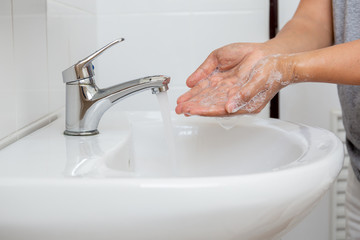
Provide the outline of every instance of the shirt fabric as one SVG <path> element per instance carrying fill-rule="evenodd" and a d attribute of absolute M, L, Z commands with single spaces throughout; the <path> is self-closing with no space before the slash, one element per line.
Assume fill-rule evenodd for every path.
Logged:
<path fill-rule="evenodd" d="M 360 182 L 360 86 L 346 85 L 338 85 L 338 93 L 342 109 L 343 122 L 346 132 L 346 144 L 349 154 L 352 166 L 356 177 Z M 360 0 L 332 0 L 333 8 L 333 18 L 334 36 L 335 44 L 340 44 L 360 39 Z"/>

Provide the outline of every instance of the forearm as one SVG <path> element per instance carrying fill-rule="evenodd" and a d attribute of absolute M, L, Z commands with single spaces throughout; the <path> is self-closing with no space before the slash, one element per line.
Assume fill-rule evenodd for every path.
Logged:
<path fill-rule="evenodd" d="M 300 82 L 308 81 L 311 82 L 321 82 L 341 84 L 360 85 L 360 40 L 354 41 L 329 47 L 317 50 L 297 54 L 290 56 L 290 60 L 293 64 L 294 68 L 294 80 Z"/>
<path fill-rule="evenodd" d="M 275 38 L 274 38 L 265 43 L 276 49 L 280 53 L 294 53 L 312 50 L 330 46 L 333 42 L 332 17 L 331 0 L 302 0 L 294 16 L 282 29 Z"/>

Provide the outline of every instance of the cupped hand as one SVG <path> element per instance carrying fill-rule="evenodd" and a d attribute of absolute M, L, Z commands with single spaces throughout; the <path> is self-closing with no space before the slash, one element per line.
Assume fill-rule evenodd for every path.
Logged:
<path fill-rule="evenodd" d="M 178 98 L 178 105 L 176 109 L 177 114 L 210 116 L 223 116 L 235 114 L 252 113 L 257 113 L 264 108 L 268 101 L 283 87 L 292 82 L 292 65 L 290 59 L 287 55 L 270 55 L 277 51 L 265 44 L 247 43 L 237 43 L 225 46 L 212 52 L 202 65 L 188 78 L 186 83 L 191 89 L 187 92 Z"/>

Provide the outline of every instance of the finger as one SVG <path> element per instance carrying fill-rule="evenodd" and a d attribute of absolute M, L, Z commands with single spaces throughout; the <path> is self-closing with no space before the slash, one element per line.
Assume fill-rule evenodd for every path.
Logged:
<path fill-rule="evenodd" d="M 219 71 L 214 73 L 210 75 L 208 79 L 209 79 L 210 83 L 210 87 L 216 87 L 220 84 L 221 86 L 221 83 L 228 82 L 230 78 L 231 79 L 236 79 L 236 76 L 235 69 L 232 69 L 227 71 L 221 72 Z M 235 82 L 237 81 L 233 81 L 233 84 L 237 83 Z"/>
<path fill-rule="evenodd" d="M 233 86 L 229 81 L 224 81 L 220 83 L 215 87 L 210 87 L 204 90 L 200 93 L 187 102 L 181 103 L 176 109 L 176 113 L 183 113 L 187 115 L 215 116 L 222 116 L 227 114 L 225 109 L 225 105 L 228 99 L 229 86 Z"/>
<path fill-rule="evenodd" d="M 275 95 L 276 95 L 277 91 L 268 91 L 266 92 L 262 92 L 260 93 L 251 100 L 250 100 L 248 104 L 235 113 L 233 114 L 256 114 L 262 111 Z"/>
<path fill-rule="evenodd" d="M 194 102 L 187 105 L 183 110 L 185 115 L 190 115 L 209 116 L 223 116 L 228 115 L 228 114 L 225 109 L 223 104 L 214 104 L 209 106 L 201 105 L 197 103 Z"/>
<path fill-rule="evenodd" d="M 235 69 L 236 76 L 238 77 L 238 81 L 237 85 L 244 85 L 250 78 L 250 74 L 255 75 L 256 72 L 257 74 L 257 69 L 256 71 L 255 66 L 259 60 L 250 55 L 249 57 L 245 57 L 241 63 L 237 65 L 234 69 Z"/>
<path fill-rule="evenodd" d="M 228 78 L 233 83 L 233 85 L 229 91 L 229 94 L 228 94 L 230 97 L 233 96 L 239 92 L 240 92 L 244 85 L 249 81 L 249 77 L 250 73 L 242 66 L 238 66 L 236 70 L 235 68 L 235 75 Z"/>
<path fill-rule="evenodd" d="M 220 86 L 222 82 L 227 82 L 232 79 L 233 79 L 232 83 L 235 83 L 236 78 L 232 77 L 233 73 L 230 71 L 226 72 L 219 72 L 215 74 L 207 79 L 201 81 L 187 92 L 179 97 L 177 101 L 178 104 L 189 100 L 207 88 L 212 89 L 217 89 L 219 84 Z"/>
<path fill-rule="evenodd" d="M 205 79 L 205 80 L 198 82 L 198 84 L 182 95 L 177 99 L 177 104 L 188 101 L 190 99 L 198 94 L 206 88 L 208 88 L 210 83 L 209 80 Z"/>
<path fill-rule="evenodd" d="M 193 105 L 194 103 L 199 104 L 199 105 L 204 103 L 204 99 L 205 99 L 209 97 L 209 92 L 213 91 L 212 90 L 212 89 L 208 87 L 197 93 L 197 95 L 193 96 L 186 101 L 182 102 L 179 102 L 175 110 L 177 114 L 185 113 L 184 109 L 185 109 L 189 106 Z M 191 92 L 191 91 L 192 90 L 188 91 Z M 186 95 L 185 97 L 187 97 Z"/>
<path fill-rule="evenodd" d="M 178 104 L 175 109 L 176 114 L 183 114 L 182 108 L 183 110 L 183 104 Z"/>
<path fill-rule="evenodd" d="M 218 61 L 216 57 L 215 51 L 211 53 L 204 62 L 200 65 L 196 71 L 189 76 L 186 82 L 187 86 L 191 88 L 195 86 L 200 80 L 205 79 L 215 71 L 218 65 Z"/>
<path fill-rule="evenodd" d="M 263 105 L 263 108 L 268 103 L 269 97 L 268 99 L 269 91 L 262 91 L 264 92 L 260 92 L 251 99 L 245 106 L 240 109 L 243 111 L 252 114 L 258 113 Z"/>
<path fill-rule="evenodd" d="M 267 82 L 262 74 L 258 72 L 257 72 L 253 75 L 255 76 L 250 76 L 250 79 L 241 87 L 235 88 L 233 89 L 238 91 L 236 93 L 232 92 L 232 93 L 229 97 L 229 99 L 225 106 L 226 111 L 229 113 L 234 113 L 238 111 L 240 109 L 246 106 L 249 102 L 251 100 L 257 95 L 258 95 L 258 101 L 260 101 L 264 95 L 266 93 L 271 90 L 272 86 L 272 83 Z"/>

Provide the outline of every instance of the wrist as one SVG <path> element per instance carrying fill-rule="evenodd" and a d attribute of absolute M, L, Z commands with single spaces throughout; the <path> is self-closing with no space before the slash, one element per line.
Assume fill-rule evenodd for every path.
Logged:
<path fill-rule="evenodd" d="M 305 65 L 306 61 L 303 61 L 307 58 L 304 58 L 304 53 L 298 53 L 294 54 L 290 54 L 289 57 L 289 62 L 291 62 L 292 74 L 292 81 L 293 83 L 297 83 L 311 81 L 310 76 L 307 72 L 306 63 Z"/>
<path fill-rule="evenodd" d="M 270 77 L 274 77 L 271 75 L 276 75 L 277 77 L 276 81 L 280 84 L 280 88 L 282 88 L 290 84 L 297 83 L 301 81 L 298 77 L 295 67 L 296 65 L 296 59 L 295 54 L 278 54 L 274 55 L 268 56 L 268 60 L 272 63 L 269 65 L 273 67 L 270 68 L 272 68 Z"/>
<path fill-rule="evenodd" d="M 270 49 L 272 55 L 273 54 L 288 54 L 293 52 L 288 51 L 286 47 L 285 48 L 286 44 L 275 38 L 273 38 L 263 43 L 264 46 L 268 49 Z"/>

